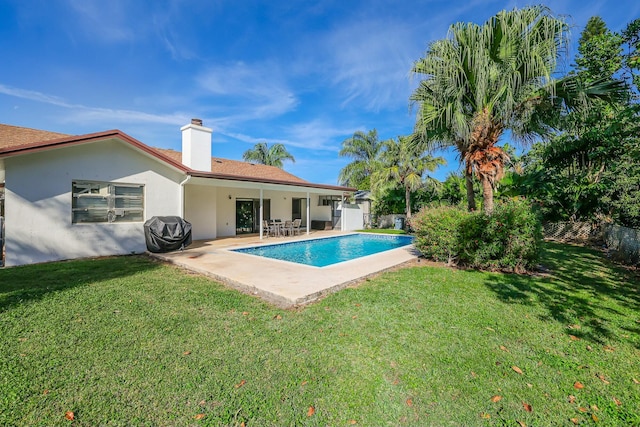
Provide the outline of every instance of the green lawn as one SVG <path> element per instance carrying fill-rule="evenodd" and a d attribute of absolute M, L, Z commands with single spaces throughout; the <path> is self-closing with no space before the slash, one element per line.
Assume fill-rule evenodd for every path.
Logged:
<path fill-rule="evenodd" d="M 545 244 L 544 264 L 552 272 L 546 277 L 526 277 L 424 266 L 388 273 L 298 310 L 281 310 L 203 278 L 138 256 L 58 263 L 0 270 L 0 425 L 94 426 L 99 425 L 212 425 L 279 426 L 290 425 L 375 426 L 388 425 L 573 425 L 572 418 L 581 425 L 640 425 L 640 281 L 611 266 L 595 252 L 577 247 Z M 65 420 L 65 412 L 73 411 L 74 421 Z"/>

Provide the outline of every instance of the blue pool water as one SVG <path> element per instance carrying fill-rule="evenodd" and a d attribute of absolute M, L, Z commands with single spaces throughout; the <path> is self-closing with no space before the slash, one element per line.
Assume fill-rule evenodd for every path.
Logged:
<path fill-rule="evenodd" d="M 412 244 L 414 237 L 408 236 L 364 234 L 354 234 L 327 238 L 267 245 L 262 246 L 238 249 L 233 251 L 244 253 L 304 264 L 318 267 L 322 267 L 405 246 Z"/>

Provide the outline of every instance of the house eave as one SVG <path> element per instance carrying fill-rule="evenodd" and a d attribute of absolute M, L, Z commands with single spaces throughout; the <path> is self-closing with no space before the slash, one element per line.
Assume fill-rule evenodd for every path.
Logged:
<path fill-rule="evenodd" d="M 240 176 L 224 174 L 211 173 L 196 171 L 190 171 L 186 173 L 194 177 L 215 180 L 248 183 L 259 184 L 255 187 L 259 188 L 260 184 L 270 184 L 278 186 L 283 186 L 301 189 L 336 191 L 344 193 L 351 193 L 357 190 L 356 189 L 348 187 L 319 184 L 312 183 L 303 181 L 299 182 L 288 181 Z"/>

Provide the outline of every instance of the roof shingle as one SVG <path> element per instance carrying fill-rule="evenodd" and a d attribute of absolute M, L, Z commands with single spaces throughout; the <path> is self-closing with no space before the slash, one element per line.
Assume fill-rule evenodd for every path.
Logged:
<path fill-rule="evenodd" d="M 212 157 L 211 164 L 211 172 L 215 174 L 261 179 L 264 179 L 303 184 L 308 182 L 277 167 L 226 159 L 222 158 Z M 156 151 L 180 163 L 182 159 L 181 152 L 167 149 L 152 148 Z"/>
<path fill-rule="evenodd" d="M 0 124 L 0 149 L 46 141 L 67 137 L 71 135 L 48 131 L 34 129 L 17 126 L 2 124 Z"/>

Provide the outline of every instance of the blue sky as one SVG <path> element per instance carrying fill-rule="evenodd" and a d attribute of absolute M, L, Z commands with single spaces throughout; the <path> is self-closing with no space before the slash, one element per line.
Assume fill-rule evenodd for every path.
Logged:
<path fill-rule="evenodd" d="M 445 37 L 450 24 L 460 21 L 483 22 L 498 11 L 531 4 L 523 1 L 447 0 L 414 1 L 344 0 L 267 0 L 193 0 L 0 0 L 0 119 L 2 123 L 75 134 L 119 129 L 149 145 L 180 150 L 180 127 L 196 116 L 213 129 L 213 156 L 240 160 L 243 152 L 258 142 L 283 143 L 296 158 L 296 164 L 286 163 L 285 170 L 316 183 L 336 184 L 338 172 L 350 160 L 337 156 L 342 141 L 358 130 L 377 129 L 381 139 L 410 134 L 416 117 L 407 100 L 418 81 L 409 74 L 413 62 L 423 55 L 429 42 Z M 615 32 L 640 15 L 640 1 L 563 0 L 546 2 L 555 14 L 564 15 L 572 27 L 573 50 L 588 18 L 599 14 Z M 450 163 L 432 175 L 440 179 L 459 166 L 454 154 L 442 152 Z M 572 61 L 572 54 L 565 65 L 566 70 Z"/>

